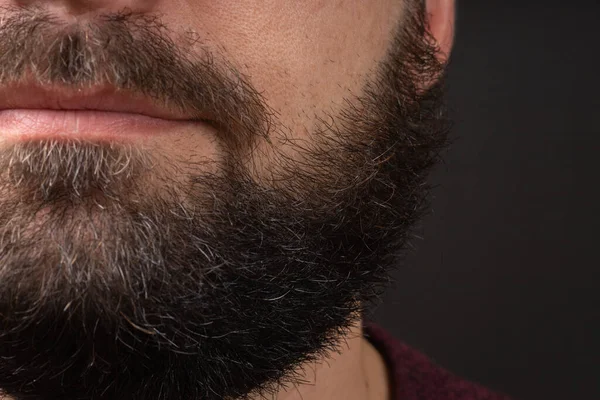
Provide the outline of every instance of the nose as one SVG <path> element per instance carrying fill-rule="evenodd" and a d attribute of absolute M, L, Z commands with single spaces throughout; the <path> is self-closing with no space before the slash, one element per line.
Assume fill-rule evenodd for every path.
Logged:
<path fill-rule="evenodd" d="M 133 12 L 140 13 L 145 13 L 152 12 L 155 7 L 161 0 L 0 0 L 0 6 L 8 6 L 12 5 L 21 7 L 36 6 L 61 14 L 70 15 L 77 15 L 94 12 L 110 12 L 121 11 L 127 9 Z"/>

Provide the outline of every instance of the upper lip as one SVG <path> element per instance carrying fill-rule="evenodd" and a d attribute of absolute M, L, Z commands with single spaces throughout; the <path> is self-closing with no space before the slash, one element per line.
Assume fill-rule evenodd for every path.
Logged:
<path fill-rule="evenodd" d="M 208 120 L 206 116 L 201 117 L 197 114 L 187 113 L 160 103 L 146 96 L 126 90 L 122 90 L 109 85 L 101 85 L 79 88 L 81 89 L 65 86 L 45 86 L 29 83 L 19 83 L 21 84 L 4 85 L 0 87 L 0 110 L 17 109 L 69 110 L 73 111 L 82 110 L 127 113 L 144 115 L 150 117 L 171 120 Z"/>

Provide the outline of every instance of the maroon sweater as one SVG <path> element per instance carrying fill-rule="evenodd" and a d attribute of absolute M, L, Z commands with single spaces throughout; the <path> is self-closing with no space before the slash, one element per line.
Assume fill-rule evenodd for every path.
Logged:
<path fill-rule="evenodd" d="M 397 340 L 381 327 L 370 321 L 364 321 L 364 336 L 382 355 L 387 364 L 391 386 L 391 400 L 511 400 L 507 396 L 494 393 L 477 384 L 461 379 L 433 363 L 426 357 Z"/>

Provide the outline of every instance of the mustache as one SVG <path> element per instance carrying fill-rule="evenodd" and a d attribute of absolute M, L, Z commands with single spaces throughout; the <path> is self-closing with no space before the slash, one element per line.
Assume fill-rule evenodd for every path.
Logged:
<path fill-rule="evenodd" d="M 40 6 L 24 7 L 6 7 L 0 7 L 0 85 L 11 85 L 31 80 L 40 85 L 54 85 L 78 88 L 87 86 L 106 85 L 144 95 L 169 108 L 175 108 L 193 118 L 208 115 L 224 141 L 233 149 L 238 149 L 259 137 L 268 137 L 272 114 L 260 94 L 236 68 L 222 58 L 218 57 L 192 31 L 177 35 L 178 43 L 173 40 L 174 33 L 155 15 L 141 14 L 126 10 L 98 15 L 90 19 L 67 22 Z"/>

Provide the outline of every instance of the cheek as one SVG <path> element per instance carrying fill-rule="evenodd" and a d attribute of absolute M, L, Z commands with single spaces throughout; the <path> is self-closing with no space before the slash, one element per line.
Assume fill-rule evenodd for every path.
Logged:
<path fill-rule="evenodd" d="M 172 18 L 168 23 L 193 29 L 202 42 L 221 55 L 243 73 L 295 135 L 303 135 L 302 125 L 309 125 L 317 112 L 334 109 L 351 93 L 359 93 L 365 78 L 384 56 L 394 29 L 401 19 L 403 1 L 394 0 L 373 0 L 367 1 L 345 0 L 314 0 L 292 1 L 270 0 L 243 0 L 231 1 L 198 0 L 183 2 L 187 5 L 177 13 L 170 9 L 164 9 L 165 16 Z"/>
<path fill-rule="evenodd" d="M 247 0 L 229 1 L 200 0 L 186 2 L 186 9 L 176 14 L 171 10 L 165 10 L 166 24 L 189 27 L 201 39 L 201 43 L 217 53 L 240 71 L 275 113 L 276 125 L 272 131 L 270 143 L 260 140 L 244 162 L 258 179 L 277 172 L 277 160 L 283 155 L 296 162 L 301 158 L 293 141 L 313 141 L 316 124 L 319 118 L 328 120 L 338 114 L 346 99 L 360 95 L 365 79 L 373 74 L 376 67 L 385 55 L 394 30 L 401 18 L 402 2 L 395 0 L 358 1 L 354 0 L 310 0 L 286 2 L 279 0 Z"/>

